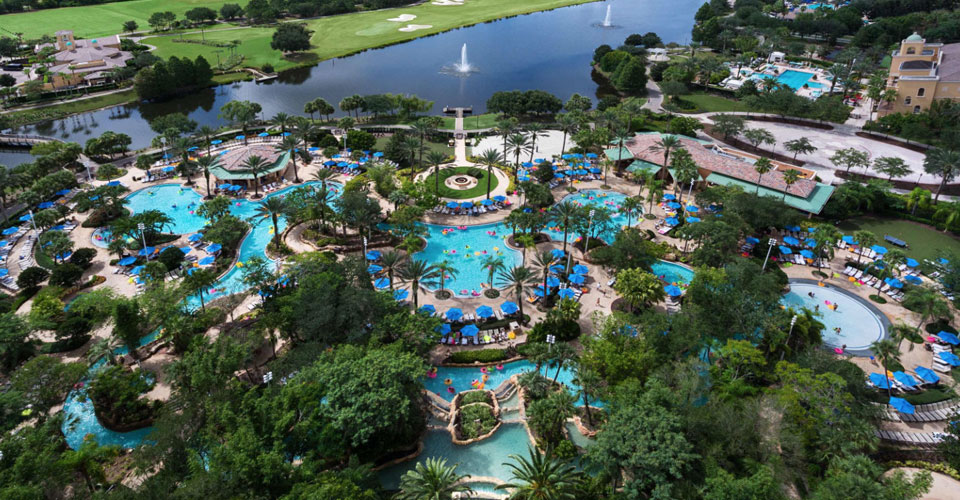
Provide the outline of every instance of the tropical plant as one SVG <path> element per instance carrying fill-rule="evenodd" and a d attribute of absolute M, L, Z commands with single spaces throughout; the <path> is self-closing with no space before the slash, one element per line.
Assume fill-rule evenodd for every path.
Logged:
<path fill-rule="evenodd" d="M 542 282 L 544 297 L 545 298 L 549 295 L 548 292 L 549 289 L 547 285 L 548 278 L 550 274 L 550 268 L 557 263 L 557 259 L 553 255 L 552 251 L 548 250 L 541 251 L 535 255 L 534 262 L 535 267 L 540 273 L 543 281 Z"/>
<path fill-rule="evenodd" d="M 434 266 L 439 275 L 439 291 L 443 292 L 446 279 L 453 279 L 457 277 L 459 271 L 453 264 L 446 260 L 444 260 L 434 265 Z"/>
<path fill-rule="evenodd" d="M 876 358 L 884 369 L 884 373 L 887 383 L 888 396 L 892 396 L 892 391 L 889 378 L 890 366 L 899 361 L 900 353 L 897 343 L 892 339 L 887 338 L 871 343 L 870 349 Z"/>
<path fill-rule="evenodd" d="M 669 165 L 669 158 L 671 151 L 681 146 L 681 141 L 676 135 L 661 135 L 661 138 L 653 145 L 649 149 L 654 152 L 662 152 L 664 156 L 663 167 Z"/>
<path fill-rule="evenodd" d="M 397 500 L 452 500 L 455 494 L 468 495 L 474 492 L 464 481 L 472 476 L 468 475 L 459 475 L 456 471 L 458 465 L 447 466 L 445 458 L 431 458 L 422 463 L 417 463 L 414 469 L 407 472 L 401 477 L 400 490 L 396 497 Z"/>
<path fill-rule="evenodd" d="M 642 306 L 648 306 L 663 299 L 665 295 L 663 285 L 656 276 L 651 273 L 638 268 L 632 269 L 624 269 L 617 273 L 617 279 L 613 287 L 634 310 Z"/>
<path fill-rule="evenodd" d="M 960 173 L 960 152 L 951 149 L 933 148 L 927 152 L 924 162 L 923 168 L 926 173 L 940 177 L 941 181 L 934 196 L 934 203 L 937 203 L 940 194 L 943 187 Z"/>
<path fill-rule="evenodd" d="M 789 191 L 790 187 L 801 179 L 801 175 L 800 171 L 794 169 L 790 169 L 783 173 L 783 180 L 786 186 L 786 188 L 783 193 L 783 198 L 784 202 L 788 191 Z"/>
<path fill-rule="evenodd" d="M 531 122 L 526 125 L 525 128 L 530 137 L 530 156 L 529 161 L 532 162 L 534 158 L 534 154 L 536 151 L 536 144 L 538 138 L 546 136 L 546 126 L 538 122 Z"/>
<path fill-rule="evenodd" d="M 503 256 L 498 256 L 491 254 L 489 254 L 481 260 L 480 266 L 487 272 L 487 285 L 493 288 L 494 279 L 497 274 L 506 268 L 504 262 Z"/>
<path fill-rule="evenodd" d="M 528 268 L 524 266 L 516 266 L 509 269 L 504 269 L 500 271 L 498 278 L 503 286 L 512 289 L 518 304 L 520 318 L 524 318 L 523 309 L 524 298 L 527 293 L 528 288 L 533 286 L 537 280 L 536 275 Z"/>
<path fill-rule="evenodd" d="M 865 249 L 877 244 L 878 240 L 877 236 L 872 232 L 865 230 L 858 230 L 853 233 L 853 240 L 859 245 L 860 249 Z M 857 259 L 858 266 L 862 257 L 862 252 L 858 252 Z"/>
<path fill-rule="evenodd" d="M 884 174 L 888 176 L 888 181 L 892 181 L 893 177 L 902 177 L 912 172 L 911 168 L 906 163 L 902 158 L 896 157 L 884 156 L 876 158 L 873 162 L 873 169 L 879 173 Z"/>
<path fill-rule="evenodd" d="M 519 184 L 519 178 L 520 156 L 525 153 L 531 151 L 530 141 L 529 137 L 521 133 L 515 133 L 507 137 L 506 144 L 509 150 L 515 157 L 515 176 L 514 180 L 515 184 Z"/>
<path fill-rule="evenodd" d="M 911 215 L 915 215 L 917 208 L 927 209 L 930 205 L 931 199 L 931 195 L 930 191 L 919 187 L 916 187 L 907 194 L 906 207 L 911 211 Z"/>
<path fill-rule="evenodd" d="M 389 285 L 391 292 L 394 288 L 394 275 L 400 271 L 400 269 L 404 267 L 406 262 L 406 255 L 394 250 L 385 252 L 381 256 L 380 265 L 387 274 L 390 283 Z"/>
<path fill-rule="evenodd" d="M 211 270 L 202 268 L 195 268 L 184 277 L 183 285 L 189 292 L 198 294 L 202 307 L 205 311 L 205 307 L 204 292 L 208 289 L 217 281 L 217 276 L 215 272 Z"/>
<path fill-rule="evenodd" d="M 261 219 L 270 219 L 272 223 L 274 235 L 272 239 L 279 249 L 281 243 L 280 234 L 278 225 L 279 217 L 286 215 L 289 211 L 290 207 L 285 198 L 278 196 L 271 196 L 260 202 L 256 208 L 254 217 Z"/>
<path fill-rule="evenodd" d="M 756 161 L 754 165 L 754 169 L 758 174 L 758 179 L 756 188 L 755 193 L 758 194 L 759 192 L 759 188 L 761 185 L 761 180 L 763 175 L 773 169 L 773 164 L 768 158 L 764 157 L 759 157 Z"/>
<path fill-rule="evenodd" d="M 301 182 L 298 175 L 297 160 L 297 153 L 299 150 L 299 139 L 291 134 L 287 136 L 284 136 L 279 144 L 275 145 L 275 150 L 282 154 L 288 154 L 294 170 L 294 174 L 295 178 L 293 182 L 297 183 Z M 283 113 L 278 113 L 279 115 Z"/>
<path fill-rule="evenodd" d="M 569 201 L 563 201 L 553 207 L 550 213 L 551 221 L 563 229 L 563 252 L 567 253 L 567 244 L 568 234 L 573 225 L 576 218 L 581 213 L 582 208 Z"/>
<path fill-rule="evenodd" d="M 418 295 L 421 286 L 428 287 L 436 286 L 439 275 L 436 266 L 429 264 L 427 261 L 418 259 L 411 259 L 404 266 L 400 268 L 400 278 L 410 284 L 414 305 L 414 310 L 418 309 Z"/>
<path fill-rule="evenodd" d="M 200 169 L 204 176 L 205 180 L 207 195 L 208 199 L 212 197 L 210 183 L 210 179 L 211 175 L 210 170 L 215 167 L 219 166 L 219 159 L 217 156 L 205 155 L 197 158 L 196 163 L 197 167 Z"/>
<path fill-rule="evenodd" d="M 446 156 L 442 151 L 432 150 L 427 153 L 427 162 L 434 167 L 435 195 L 439 197 L 440 175 L 440 165 L 444 163 L 446 159 Z"/>
<path fill-rule="evenodd" d="M 575 500 L 575 491 L 581 478 L 573 466 L 567 463 L 553 459 L 531 448 L 527 457 L 512 454 L 508 457 L 514 461 L 503 464 L 511 470 L 512 481 L 496 486 L 496 490 L 506 490 L 511 492 L 508 498 L 512 500 Z"/>
<path fill-rule="evenodd" d="M 952 316 L 950 306 L 938 291 L 926 286 L 916 286 L 906 292 L 902 304 L 908 309 L 918 313 L 920 317 L 917 327 L 918 332 L 927 321 L 943 318 L 949 319 Z"/>
<path fill-rule="evenodd" d="M 270 163 L 264 158 L 258 155 L 251 155 L 245 159 L 244 164 L 245 169 L 254 177 L 255 185 L 255 193 L 254 197 L 255 199 L 260 197 L 259 192 L 260 183 L 259 178 L 270 169 Z"/>
<path fill-rule="evenodd" d="M 793 153 L 793 159 L 796 160 L 798 154 L 809 154 L 819 149 L 812 145 L 807 137 L 802 137 L 784 142 L 784 148 L 789 152 Z"/>
<path fill-rule="evenodd" d="M 561 154 L 565 153 L 565 147 L 568 135 L 574 134 L 579 130 L 581 125 L 579 117 L 576 115 L 571 113 L 569 114 L 562 114 L 557 117 L 559 131 L 560 130 L 563 135 L 561 149 Z"/>
<path fill-rule="evenodd" d="M 635 212 L 642 214 L 643 201 L 636 197 L 627 197 L 621 202 L 620 207 L 621 212 L 625 213 L 627 216 L 626 226 L 631 228 L 632 214 Z"/>
<path fill-rule="evenodd" d="M 480 155 L 477 159 L 479 163 L 487 166 L 487 176 L 486 199 L 490 200 L 491 185 L 493 174 L 493 167 L 501 161 L 501 156 L 499 152 L 493 149 L 486 149 L 480 153 Z"/>

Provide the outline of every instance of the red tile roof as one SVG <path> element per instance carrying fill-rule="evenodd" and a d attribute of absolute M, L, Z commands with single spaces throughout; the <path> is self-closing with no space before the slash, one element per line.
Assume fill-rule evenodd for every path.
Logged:
<path fill-rule="evenodd" d="M 756 185 L 758 174 L 751 163 L 719 154 L 695 140 L 678 136 L 682 147 L 688 151 L 694 161 L 700 168 L 745 181 Z M 772 170 L 762 176 L 760 185 L 764 187 L 804 198 L 808 198 L 818 184 L 812 179 L 800 179 L 788 189 L 786 184 L 783 180 L 783 173 L 777 170 Z M 661 165 L 664 157 L 663 152 L 656 149 L 655 145 L 661 138 L 659 134 L 640 134 L 623 144 L 638 159 Z"/>

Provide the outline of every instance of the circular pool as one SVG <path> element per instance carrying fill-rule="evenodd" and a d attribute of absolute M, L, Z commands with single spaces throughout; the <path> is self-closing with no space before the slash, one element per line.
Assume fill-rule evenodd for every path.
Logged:
<path fill-rule="evenodd" d="M 848 353 L 864 356 L 870 355 L 869 348 L 872 342 L 885 338 L 890 322 L 877 308 L 865 300 L 840 288 L 831 285 L 819 286 L 813 280 L 790 280 L 791 290 L 783 296 L 781 303 L 786 306 L 796 308 L 804 307 L 812 311 L 818 311 L 820 315 L 819 319 L 825 326 L 822 336 L 824 344 L 832 348 L 839 348 L 845 346 Z"/>

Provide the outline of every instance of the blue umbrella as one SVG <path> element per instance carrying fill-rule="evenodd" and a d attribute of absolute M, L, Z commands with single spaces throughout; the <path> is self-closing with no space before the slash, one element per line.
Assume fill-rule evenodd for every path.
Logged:
<path fill-rule="evenodd" d="M 386 288 L 390 286 L 390 280 L 387 278 L 380 278 L 373 282 L 375 283 L 374 284 L 375 288 L 379 289 Z"/>
<path fill-rule="evenodd" d="M 430 315 L 434 314 L 436 311 L 436 307 L 431 304 L 427 304 L 420 307 L 418 311 L 426 313 Z"/>
<path fill-rule="evenodd" d="M 369 265 L 367 269 L 368 273 L 373 274 L 375 274 L 383 270 L 382 266 L 376 265 Z"/>
<path fill-rule="evenodd" d="M 759 239 L 755 237 L 749 236 L 750 237 L 746 237 L 745 241 L 750 244 L 757 244 L 761 241 Z"/>
<path fill-rule="evenodd" d="M 810 259 L 814 259 L 815 255 L 809 250 L 805 249 L 800 252 L 800 254 L 805 258 Z"/>
<path fill-rule="evenodd" d="M 565 175 L 561 172 L 555 172 L 554 174 L 554 178 L 558 178 L 557 179 L 565 177 L 563 176 Z"/>
<path fill-rule="evenodd" d="M 128 256 L 119 260 L 117 264 L 121 266 L 127 266 L 132 264 L 136 262 L 136 257 L 132 256 Z"/>
<path fill-rule="evenodd" d="M 572 283 L 577 284 L 582 284 L 585 282 L 585 278 L 583 275 L 577 274 L 570 274 L 567 279 Z"/>
<path fill-rule="evenodd" d="M 180 247 L 181 252 L 186 255 L 187 254 L 189 254 L 192 250 L 192 248 L 188 246 L 183 246 L 185 247 Z"/>
<path fill-rule="evenodd" d="M 579 274 L 586 274 L 589 272 L 589 268 L 587 266 L 583 265 L 577 265 L 572 268 L 572 272 Z"/>
<path fill-rule="evenodd" d="M 266 132 L 262 132 L 258 134 L 258 137 L 268 137 L 270 134 Z"/>
<path fill-rule="evenodd" d="M 173 157 L 171 154 L 165 154 L 161 157 L 164 159 L 169 159 Z"/>
<path fill-rule="evenodd" d="M 791 237 L 787 237 L 783 238 L 783 242 L 788 245 L 799 246 L 800 242 L 797 238 Z"/>
<path fill-rule="evenodd" d="M 676 196 L 668 193 L 663 195 L 663 199 L 666 200 L 675 200 L 676 198 Z"/>
<path fill-rule="evenodd" d="M 191 235 L 186 239 L 191 242 L 195 242 L 201 240 L 203 236 L 201 233 L 196 233 Z"/>
<path fill-rule="evenodd" d="M 942 341 L 954 345 L 960 345 L 960 337 L 952 333 L 944 331 L 940 331 L 936 336 Z"/>
<path fill-rule="evenodd" d="M 561 249 L 553 249 L 551 252 L 552 256 L 557 259 L 562 258 L 565 256 L 565 252 Z"/>
<path fill-rule="evenodd" d="M 543 297 L 547 295 L 544 292 L 543 285 L 542 284 L 538 285 L 534 288 L 534 294 L 539 297 Z"/>
<path fill-rule="evenodd" d="M 198 150 L 200 148 L 197 146 L 191 146 L 186 150 L 190 152 Z"/>
<path fill-rule="evenodd" d="M 699 211 L 699 208 L 695 206 L 691 205 L 688 205 L 685 210 L 688 212 L 695 213 Z"/>
<path fill-rule="evenodd" d="M 668 296 L 674 297 L 678 297 L 682 295 L 683 291 L 678 287 L 674 285 L 668 285 L 664 287 L 664 290 Z"/>
<path fill-rule="evenodd" d="M 891 397 L 889 402 L 892 407 L 901 413 L 908 414 L 914 414 L 915 410 L 914 406 L 905 400 L 901 398 L 895 397 Z"/>
<path fill-rule="evenodd" d="M 239 191 L 245 188 L 239 185 L 232 185 L 230 189 L 232 191 Z"/>
<path fill-rule="evenodd" d="M 781 254 L 787 255 L 792 254 L 792 250 L 788 247 L 781 245 L 779 247 Z"/>
<path fill-rule="evenodd" d="M 53 202 L 46 201 L 48 202 L 42 202 L 38 204 L 38 208 L 41 209 L 46 209 L 51 208 L 55 205 L 54 204 Z"/>
<path fill-rule="evenodd" d="M 943 351 L 945 352 L 940 352 L 936 354 L 938 356 L 944 361 L 952 366 L 960 366 L 960 359 L 954 353 Z"/>
<path fill-rule="evenodd" d="M 538 163 L 542 163 L 546 160 L 542 158 L 535 158 L 533 161 L 533 163 L 540 164 Z"/>
<path fill-rule="evenodd" d="M 569 288 L 565 288 L 560 290 L 559 289 L 558 296 L 562 299 L 570 299 L 574 298 L 576 294 L 575 291 Z"/>
<path fill-rule="evenodd" d="M 167 173 L 173 172 L 175 169 L 175 167 L 171 166 L 167 166 L 165 167 L 161 168 L 162 172 Z"/>
<path fill-rule="evenodd" d="M 949 264 L 950 261 L 948 259 L 942 258 L 938 258 L 938 263 L 945 265 Z"/>
<path fill-rule="evenodd" d="M 23 215 L 18 219 L 23 222 L 29 221 L 32 219 L 32 215 L 28 214 Z"/>
<path fill-rule="evenodd" d="M 811 227 L 807 229 L 808 233 L 812 233 L 816 232 L 816 228 L 815 227 Z"/>
<path fill-rule="evenodd" d="M 672 209 L 678 209 L 682 206 L 680 203 L 673 201 L 668 203 L 667 202 L 666 206 Z"/>
<path fill-rule="evenodd" d="M 69 189 L 62 189 L 64 190 L 57 191 L 55 194 L 55 195 L 60 196 L 65 196 L 69 194 L 70 194 L 71 190 Z"/>
<path fill-rule="evenodd" d="M 788 226 L 786 229 L 790 231 L 797 232 L 801 231 L 802 228 L 799 226 L 793 225 L 795 226 Z"/>
<path fill-rule="evenodd" d="M 479 331 L 478 327 L 474 324 L 470 324 L 463 327 L 460 331 L 461 334 L 465 336 L 476 336 Z"/>
<path fill-rule="evenodd" d="M 135 276 L 139 275 L 143 270 L 146 267 L 142 265 L 134 267 L 130 270 L 129 274 Z"/>
<path fill-rule="evenodd" d="M 919 384 L 914 377 L 901 371 L 895 371 L 893 374 L 895 380 L 899 382 L 903 385 L 911 388 L 915 387 Z"/>
<path fill-rule="evenodd" d="M 451 328 L 449 324 L 445 323 L 443 323 L 434 330 L 436 331 L 442 335 L 446 335 L 450 333 L 451 332 Z"/>
<path fill-rule="evenodd" d="M 155 250 L 155 247 L 151 247 L 149 246 L 142 249 L 138 252 L 138 255 L 145 256 L 147 256 L 153 254 Z"/>
<path fill-rule="evenodd" d="M 855 242 L 853 236 L 846 235 L 842 237 L 842 241 L 843 241 L 848 244 L 855 244 Z"/>
<path fill-rule="evenodd" d="M 913 268 L 917 267 L 920 264 L 915 259 L 911 258 L 907 258 L 905 262 L 908 267 Z"/>
<path fill-rule="evenodd" d="M 215 243 L 213 243 L 206 248 L 207 253 L 213 253 L 217 252 L 222 249 L 222 245 Z"/>
<path fill-rule="evenodd" d="M 337 162 L 332 160 L 328 160 L 324 162 L 323 161 L 323 165 L 329 167 L 336 166 L 337 164 Z"/>
<path fill-rule="evenodd" d="M 198 263 L 199 265 L 204 266 L 211 265 L 215 262 L 215 258 L 211 256 L 201 259 Z"/>
<path fill-rule="evenodd" d="M 586 153 L 585 157 L 587 158 L 594 159 L 598 158 L 598 155 L 595 153 Z"/>
<path fill-rule="evenodd" d="M 452 209 L 460 207 L 458 202 L 451 201 L 446 204 L 447 209 L 448 208 L 450 208 Z"/>
<path fill-rule="evenodd" d="M 245 136 L 243 135 L 238 135 L 234 138 L 237 140 L 244 140 L 245 138 Z"/>
<path fill-rule="evenodd" d="M 921 278 L 917 276 L 911 275 L 907 275 L 904 277 L 904 281 L 916 285 L 920 285 L 923 283 Z"/>
<path fill-rule="evenodd" d="M 675 217 L 671 217 L 671 218 L 664 219 L 666 224 L 671 226 L 675 226 L 679 224 L 679 219 Z"/>
<path fill-rule="evenodd" d="M 553 276 L 549 276 L 547 279 L 547 286 L 551 288 L 559 287 L 560 283 L 559 279 Z"/>
<path fill-rule="evenodd" d="M 815 239 L 810 238 L 806 238 L 808 239 L 804 240 L 804 245 L 811 248 L 815 247 L 817 243 Z"/>
<path fill-rule="evenodd" d="M 463 311 L 458 308 L 451 308 L 446 311 L 445 317 L 451 321 L 455 321 L 463 317 Z"/>
<path fill-rule="evenodd" d="M 476 308 L 476 315 L 481 318 L 488 318 L 494 315 L 493 309 L 488 306 L 484 305 Z"/>
<path fill-rule="evenodd" d="M 597 174 L 601 173 L 601 169 L 594 167 L 593 167 L 589 169 L 590 173 Z"/>
<path fill-rule="evenodd" d="M 377 158 L 385 156 L 384 155 L 384 153 L 382 152 L 374 152 L 372 156 Z"/>
<path fill-rule="evenodd" d="M 342 162 L 342 161 L 335 164 L 339 167 L 346 167 L 349 165 L 348 162 Z"/>
<path fill-rule="evenodd" d="M 116 186 L 120 186 L 121 184 L 121 182 L 117 180 L 115 180 L 107 183 L 107 186 L 112 186 L 110 187 Z"/>
<path fill-rule="evenodd" d="M 405 289 L 398 289 L 394 291 L 393 296 L 395 300 L 400 301 L 405 300 L 409 295 L 409 291 Z"/>
<path fill-rule="evenodd" d="M 468 209 L 473 207 L 475 205 L 471 202 L 467 201 L 468 202 L 464 202 L 460 205 L 464 208 L 466 208 Z"/>
<path fill-rule="evenodd" d="M 879 245 L 874 245 L 872 246 L 871 247 L 871 251 L 872 250 L 877 253 L 877 254 L 882 255 L 886 254 L 888 250 L 884 247 Z"/>
<path fill-rule="evenodd" d="M 883 389 L 889 389 L 890 387 L 887 378 L 883 374 L 877 373 L 871 373 L 868 378 L 871 383 L 878 388 Z"/>
<path fill-rule="evenodd" d="M 558 265 L 553 265 L 549 267 L 550 272 L 557 273 L 557 274 L 562 273 L 565 271 L 565 267 L 562 265 L 556 264 Z"/>
<path fill-rule="evenodd" d="M 691 223 L 696 223 L 701 222 L 701 219 L 698 217 L 687 217 L 686 220 L 686 222 Z"/>
<path fill-rule="evenodd" d="M 523 162 L 522 161 L 521 166 L 525 168 L 529 168 L 533 166 L 533 163 L 531 162 Z"/>
<path fill-rule="evenodd" d="M 571 154 L 565 154 L 561 155 L 561 158 L 565 160 L 568 160 L 573 158 L 573 155 Z"/>
<path fill-rule="evenodd" d="M 16 233 L 19 231 L 19 227 L 13 226 L 3 230 L 2 233 L 4 236 L 8 236 Z"/>
<path fill-rule="evenodd" d="M 223 141 L 218 139 L 210 142 L 211 145 L 217 145 L 222 143 Z"/>
<path fill-rule="evenodd" d="M 381 252 L 376 250 L 371 250 L 366 253 L 366 260 L 378 260 L 381 256 Z"/>
<path fill-rule="evenodd" d="M 6 240 L 2 240 L 4 241 L 0 241 L 0 248 L 6 247 L 6 246 L 10 244 L 10 242 Z"/>
<path fill-rule="evenodd" d="M 101 196 L 97 195 L 95 196 L 91 196 L 89 199 L 92 201 L 96 201 L 101 198 L 99 197 Z M 170 168 L 172 168 L 171 166 Z"/>
<path fill-rule="evenodd" d="M 55 231 L 62 231 L 66 230 L 66 226 L 61 224 L 62 225 L 57 225 L 50 228 L 50 230 Z"/>
<path fill-rule="evenodd" d="M 940 381 L 940 377 L 932 370 L 923 366 L 919 366 L 914 369 L 915 373 L 923 380 L 928 383 L 937 383 Z"/>
<path fill-rule="evenodd" d="M 229 183 L 224 183 L 217 186 L 217 187 L 222 190 L 227 190 L 231 189 L 233 185 Z"/>
<path fill-rule="evenodd" d="M 494 201 L 490 199 L 485 199 L 480 202 L 482 206 L 490 206 L 494 204 Z"/>
<path fill-rule="evenodd" d="M 8 275 L 9 271 L 8 269 L 4 268 L 0 268 L 0 277 L 4 277 Z"/>
<path fill-rule="evenodd" d="M 500 307 L 501 311 L 502 312 L 507 315 L 510 315 L 518 312 L 518 305 L 511 301 L 507 301 L 502 303 Z"/>
<path fill-rule="evenodd" d="M 506 201 L 506 197 L 502 195 L 496 195 L 498 196 L 494 196 L 493 199 L 498 202 L 504 202 Z"/>
<path fill-rule="evenodd" d="M 903 283 L 899 280 L 895 278 L 889 278 L 886 280 L 884 280 L 887 284 L 894 288 L 898 288 L 899 289 L 903 287 Z"/>

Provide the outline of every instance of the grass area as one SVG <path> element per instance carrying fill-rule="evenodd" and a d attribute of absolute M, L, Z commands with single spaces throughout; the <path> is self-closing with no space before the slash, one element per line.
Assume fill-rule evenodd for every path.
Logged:
<path fill-rule="evenodd" d="M 313 48 L 309 53 L 283 57 L 281 53 L 268 47 L 275 28 L 259 27 L 238 30 L 211 32 L 206 35 L 207 40 L 224 42 L 234 40 L 242 41 L 237 51 L 245 57 L 244 65 L 259 66 L 270 62 L 277 71 L 322 60 L 349 55 L 367 49 L 394 44 L 460 27 L 505 17 L 588 2 L 593 0 L 529 0 L 521 3 L 511 0 L 472 0 L 462 5 L 440 6 L 425 2 L 417 5 L 392 9 L 354 13 L 303 21 L 313 33 L 311 40 Z M 147 39 L 145 43 L 157 46 L 156 55 L 166 58 L 172 55 L 194 57 L 202 55 L 216 65 L 216 47 L 207 45 L 174 43 L 172 37 L 155 37 Z M 418 16 L 414 23 L 431 26 L 431 28 L 409 32 L 398 31 L 405 24 L 387 21 L 400 13 Z M 200 34 L 183 36 L 185 38 L 200 39 Z M 137 0 L 131 3 L 152 2 L 161 0 Z M 164 10 L 174 10 L 165 5 Z M 148 15 L 152 10 L 146 10 L 144 15 Z M 91 7 L 79 7 L 75 9 L 86 9 Z M 57 29 L 67 29 L 61 25 Z"/>
<path fill-rule="evenodd" d="M 750 109 L 745 103 L 735 100 L 712 94 L 701 92 L 695 92 L 681 97 L 679 104 L 671 103 L 668 107 L 677 112 L 688 113 L 719 112 L 735 112 L 750 111 Z"/>
<path fill-rule="evenodd" d="M 485 195 L 487 191 L 487 173 L 486 169 L 475 167 L 454 167 L 440 170 L 440 184 L 439 193 L 441 197 L 455 199 L 470 199 Z M 467 174 L 477 178 L 478 182 L 476 186 L 465 190 L 458 190 L 452 189 L 444 185 L 444 180 L 450 177 L 459 174 Z M 435 174 L 430 174 L 425 180 L 426 185 L 431 186 L 435 186 Z M 495 175 L 491 177 L 490 190 L 493 191 L 497 186 L 499 181 Z"/>
<path fill-rule="evenodd" d="M 925 226 L 905 220 L 868 217 L 862 217 L 843 221 L 837 227 L 846 234 L 851 234 L 856 230 L 867 230 L 872 232 L 881 240 L 887 235 L 891 235 L 908 243 L 909 247 L 905 250 L 908 256 L 918 260 L 936 258 L 938 249 L 956 247 L 960 242 L 957 238 Z M 894 247 L 890 244 L 880 240 L 880 244 L 889 248 Z"/>
<path fill-rule="evenodd" d="M 448 156 L 453 156 L 455 153 L 454 148 L 445 143 L 427 141 L 425 144 L 424 159 L 430 150 L 440 151 Z M 374 149 L 376 151 L 384 151 L 390 139 L 389 137 L 378 137 L 375 144 Z"/>
<path fill-rule="evenodd" d="M 58 119 L 69 115 L 127 103 L 137 100 L 136 93 L 131 89 L 105 95 L 37 108 L 12 112 L 5 115 L 10 118 L 12 126 L 21 125 L 46 120 Z"/>
<path fill-rule="evenodd" d="M 499 114 L 489 113 L 472 116 L 468 116 L 464 118 L 464 130 L 472 130 L 490 128 L 495 127 L 499 116 Z M 455 117 L 443 117 L 443 123 L 440 128 L 447 129 L 454 129 L 455 125 Z"/>

